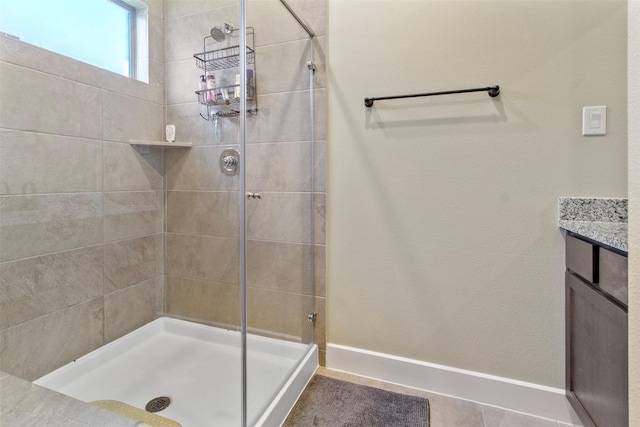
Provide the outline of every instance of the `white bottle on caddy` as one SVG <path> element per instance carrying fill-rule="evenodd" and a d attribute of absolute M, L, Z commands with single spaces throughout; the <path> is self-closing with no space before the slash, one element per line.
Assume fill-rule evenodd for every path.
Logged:
<path fill-rule="evenodd" d="M 247 95 L 247 99 L 252 99 L 253 77 L 253 70 L 249 69 L 247 71 L 246 89 Z M 240 101 L 240 74 L 235 74 L 235 78 L 234 97 L 236 101 Z"/>
<path fill-rule="evenodd" d="M 236 74 L 235 77 L 234 97 L 237 103 L 240 99 L 240 83 L 241 85 L 240 78 L 240 74 Z"/>

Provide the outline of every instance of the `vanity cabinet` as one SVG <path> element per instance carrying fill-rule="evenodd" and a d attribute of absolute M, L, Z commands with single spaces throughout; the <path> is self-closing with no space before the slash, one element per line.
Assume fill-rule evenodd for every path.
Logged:
<path fill-rule="evenodd" d="M 626 254 L 614 251 L 568 233 L 566 239 L 566 271 L 565 276 L 566 306 L 566 392 L 568 399 L 585 426 L 610 427 L 628 427 L 628 370 L 627 259 Z"/>

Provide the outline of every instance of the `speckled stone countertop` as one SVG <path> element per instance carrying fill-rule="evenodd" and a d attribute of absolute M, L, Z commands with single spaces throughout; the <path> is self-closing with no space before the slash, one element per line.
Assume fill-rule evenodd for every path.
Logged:
<path fill-rule="evenodd" d="M 559 198 L 558 203 L 559 210 L 558 225 L 563 229 L 613 248 L 628 252 L 627 199 L 583 198 Z"/>
<path fill-rule="evenodd" d="M 107 426 L 112 427 L 142 427 L 141 423 L 56 392 L 36 385 L 0 371 L 0 426 L 62 426 L 85 427 Z"/>

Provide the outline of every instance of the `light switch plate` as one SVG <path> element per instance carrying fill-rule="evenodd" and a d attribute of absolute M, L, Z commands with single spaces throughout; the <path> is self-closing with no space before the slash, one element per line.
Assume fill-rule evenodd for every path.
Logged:
<path fill-rule="evenodd" d="M 606 106 L 593 106 L 591 107 L 583 107 L 582 136 L 600 135 L 606 135 Z"/>

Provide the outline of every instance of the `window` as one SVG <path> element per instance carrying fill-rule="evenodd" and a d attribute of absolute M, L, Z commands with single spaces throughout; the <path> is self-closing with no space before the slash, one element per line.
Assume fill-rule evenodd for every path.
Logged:
<path fill-rule="evenodd" d="M 141 43 L 138 28 L 146 29 L 147 6 L 136 0 L 0 0 L 0 31 L 23 41 L 76 59 L 116 73 L 146 81 L 146 76 L 141 76 L 137 72 L 139 55 L 136 48 Z M 140 18 L 146 21 L 140 25 Z"/>

